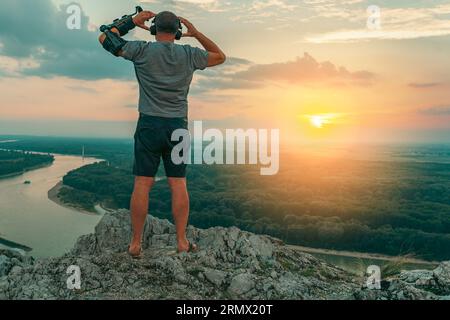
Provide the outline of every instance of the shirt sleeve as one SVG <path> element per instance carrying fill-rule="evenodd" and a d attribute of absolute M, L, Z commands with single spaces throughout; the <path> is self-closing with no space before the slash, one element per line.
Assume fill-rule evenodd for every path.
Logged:
<path fill-rule="evenodd" d="M 191 62 L 194 70 L 204 70 L 208 65 L 208 52 L 199 48 L 193 47 L 191 47 Z"/>
<path fill-rule="evenodd" d="M 142 56 L 144 52 L 145 47 L 147 43 L 144 41 L 128 41 L 122 49 L 122 57 L 127 60 L 134 62 Z"/>

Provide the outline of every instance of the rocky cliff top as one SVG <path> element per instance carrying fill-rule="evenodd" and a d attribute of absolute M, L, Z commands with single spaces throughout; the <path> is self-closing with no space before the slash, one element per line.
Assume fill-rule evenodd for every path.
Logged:
<path fill-rule="evenodd" d="M 279 240 L 266 236 L 260 236 L 233 228 L 213 228 L 204 230 L 188 227 L 188 237 L 199 245 L 200 252 L 176 254 L 175 249 L 175 227 L 167 221 L 149 217 L 146 222 L 143 243 L 144 252 L 142 260 L 133 260 L 126 253 L 131 231 L 128 211 L 121 210 L 106 214 L 96 228 L 95 233 L 80 238 L 71 252 L 62 257 L 38 260 L 5 250 L 0 250 L 0 299 L 289 299 L 445 299 L 450 293 L 450 263 L 442 263 L 435 271 L 409 271 L 384 281 L 382 290 L 369 290 L 363 286 L 364 280 L 309 255 L 286 246 Z M 81 274 L 81 290 L 67 290 L 67 268 L 72 265 L 80 266 Z"/>

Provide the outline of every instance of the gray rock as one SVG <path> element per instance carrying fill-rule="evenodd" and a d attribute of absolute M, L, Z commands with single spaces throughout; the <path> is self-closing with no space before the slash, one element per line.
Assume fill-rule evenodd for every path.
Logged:
<path fill-rule="evenodd" d="M 0 250 L 0 294 L 0 299 L 151 299 L 282 299 L 446 299 L 450 296 L 449 287 L 449 263 L 443 263 L 435 271 L 423 271 L 405 272 L 391 279 L 385 289 L 373 291 L 361 288 L 360 283 L 350 274 L 300 251 L 283 245 L 279 240 L 242 231 L 236 228 L 212 228 L 204 231 L 190 226 L 187 233 L 190 240 L 200 245 L 199 253 L 177 254 L 175 250 L 176 235 L 174 226 L 166 220 L 149 217 L 146 222 L 143 240 L 143 259 L 134 261 L 126 253 L 131 234 L 129 212 L 123 209 L 105 214 L 93 234 L 81 237 L 70 252 L 62 257 L 37 260 L 10 251 Z M 67 267 L 77 265 L 81 270 L 81 290 L 71 290 L 67 288 Z"/>
<path fill-rule="evenodd" d="M 429 270 L 412 270 L 410 271 L 404 271 L 400 274 L 399 278 L 405 281 L 406 282 L 411 283 L 422 282 L 428 280 L 432 280 L 433 278 L 433 271 Z"/>
<path fill-rule="evenodd" d="M 11 269 L 13 265 L 11 261 L 11 259 L 4 255 L 0 255 L 0 277 L 2 277 L 8 274 Z"/>
<path fill-rule="evenodd" d="M 16 276 L 22 274 L 23 270 L 24 269 L 20 266 L 17 266 L 17 265 L 13 267 L 12 268 L 9 273 L 11 275 Z"/>
<path fill-rule="evenodd" d="M 257 255 L 264 257 L 270 257 L 273 255 L 273 251 L 274 247 L 269 238 L 265 238 L 260 236 L 255 235 L 251 235 L 249 238 L 249 242 L 255 253 Z"/>
<path fill-rule="evenodd" d="M 126 250 L 128 242 L 131 237 L 131 226 L 129 216 L 127 217 L 125 216 L 130 215 L 125 211 L 119 211 L 114 215 L 105 215 L 95 229 L 96 247 L 97 251 L 102 252 L 121 252 Z"/>
<path fill-rule="evenodd" d="M 204 275 L 208 281 L 209 281 L 216 286 L 219 287 L 225 282 L 225 279 L 227 275 L 226 273 L 220 270 L 210 269 L 204 271 Z"/>
<path fill-rule="evenodd" d="M 436 284 L 439 288 L 440 293 L 444 295 L 446 295 L 450 294 L 450 262 L 443 262 L 433 271 L 433 275 L 436 281 Z"/>
<path fill-rule="evenodd" d="M 388 280 L 388 285 L 382 290 L 370 290 L 364 288 L 354 293 L 354 297 L 357 299 L 384 300 L 446 300 L 450 294 L 450 262 L 442 262 L 437 268 L 431 271 L 429 270 L 421 270 L 403 271 L 398 275 Z"/>
<path fill-rule="evenodd" d="M 255 287 L 255 276 L 249 273 L 244 273 L 242 274 L 236 275 L 232 280 L 230 286 L 228 287 L 228 291 L 234 298 L 238 298 L 240 297 L 251 290 Z"/>

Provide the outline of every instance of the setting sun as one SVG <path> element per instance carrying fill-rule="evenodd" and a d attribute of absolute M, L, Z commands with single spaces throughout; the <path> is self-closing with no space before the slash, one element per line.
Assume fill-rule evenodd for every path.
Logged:
<path fill-rule="evenodd" d="M 323 118 L 325 117 L 319 116 L 311 116 L 310 121 L 313 126 L 317 128 L 322 128 L 325 123 L 326 123 L 326 119 Z"/>
<path fill-rule="evenodd" d="M 324 127 L 325 125 L 329 124 L 334 117 L 333 115 L 325 114 L 323 115 L 313 115 L 309 116 L 309 120 L 311 125 L 316 128 L 320 129 Z"/>

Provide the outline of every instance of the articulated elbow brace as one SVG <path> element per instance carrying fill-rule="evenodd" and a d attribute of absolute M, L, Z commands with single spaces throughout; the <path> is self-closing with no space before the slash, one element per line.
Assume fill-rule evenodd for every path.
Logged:
<path fill-rule="evenodd" d="M 132 16 L 127 16 L 122 19 L 117 21 L 118 22 L 113 23 L 114 27 L 117 28 L 121 36 L 128 34 L 128 32 L 136 27 L 136 26 L 133 20 Z"/>
<path fill-rule="evenodd" d="M 116 56 L 117 56 L 120 50 L 124 47 L 127 42 L 114 32 L 110 31 L 111 30 L 107 30 L 103 33 L 105 33 L 106 37 L 103 43 L 103 48 L 107 51 Z"/>

